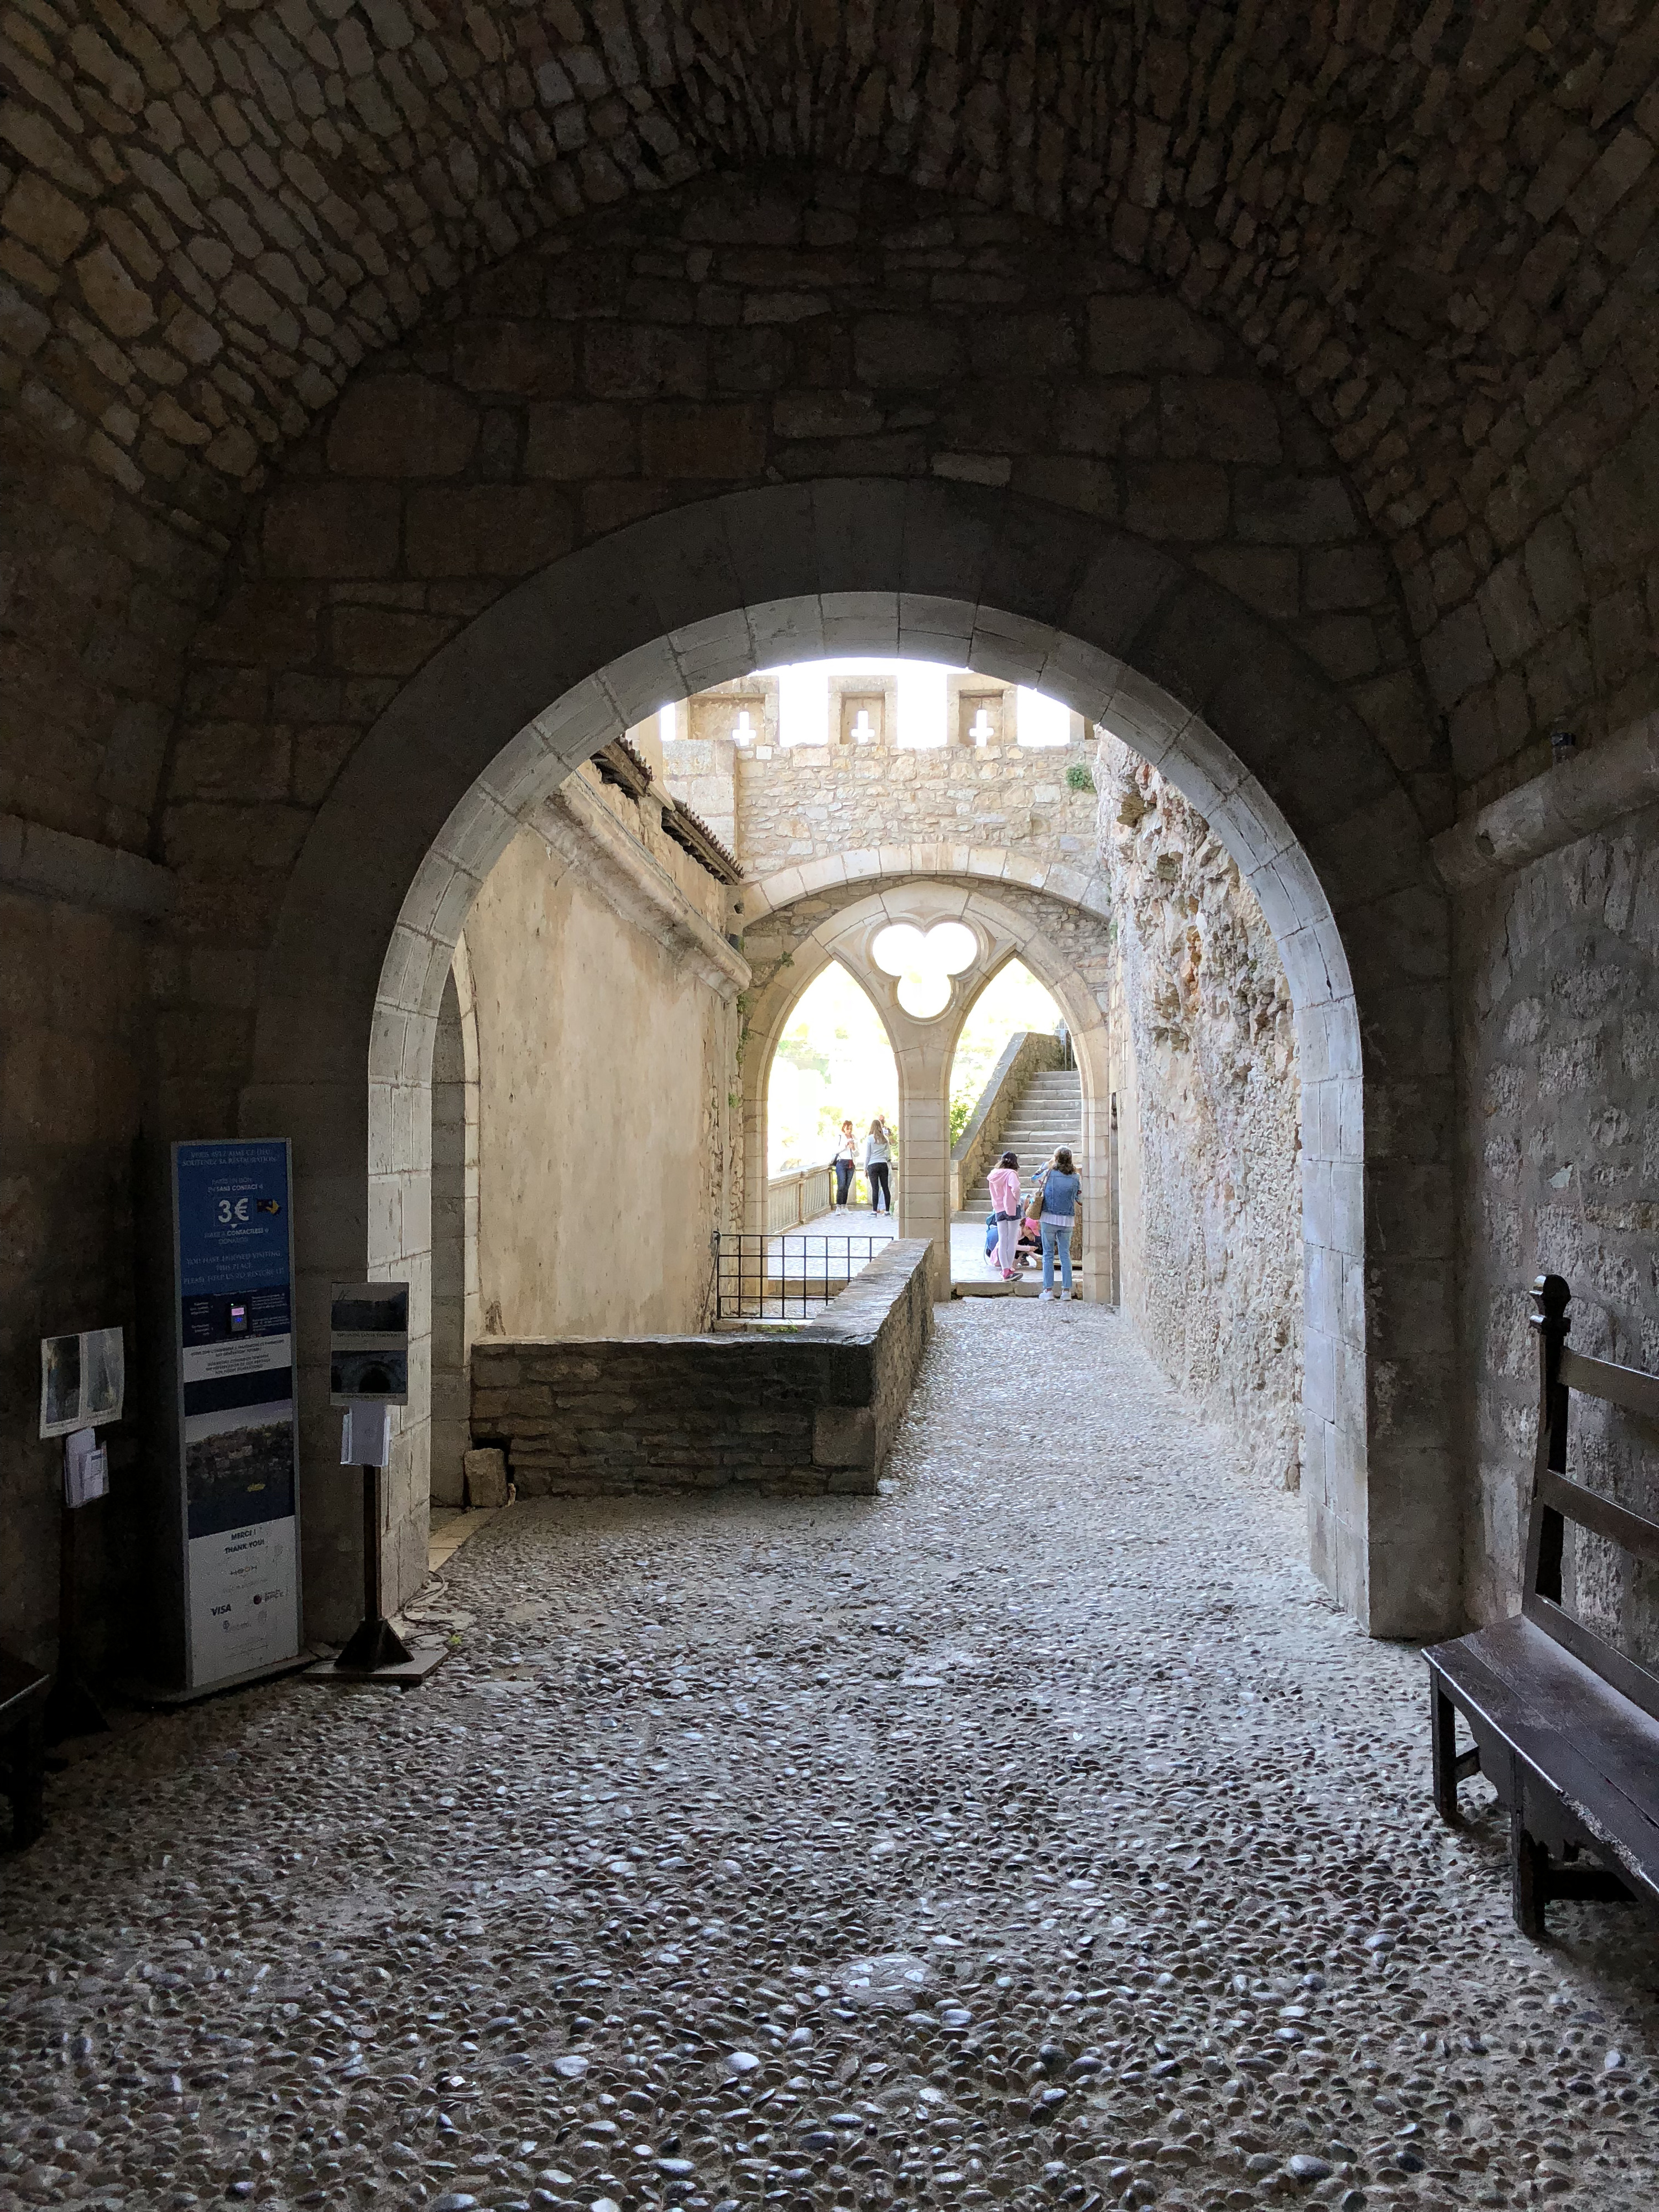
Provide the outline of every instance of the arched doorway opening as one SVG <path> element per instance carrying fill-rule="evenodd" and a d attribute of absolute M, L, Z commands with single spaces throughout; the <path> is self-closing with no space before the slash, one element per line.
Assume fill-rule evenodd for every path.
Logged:
<path fill-rule="evenodd" d="M 1065 1018 L 1079 1073 L 1079 1158 L 1093 1188 L 1105 1191 L 1109 1176 L 1105 1147 L 1109 1080 L 1104 961 L 1108 936 L 1104 917 L 1079 916 L 1069 902 L 1025 886 L 903 873 L 866 893 L 860 878 L 835 891 L 823 888 L 787 903 L 773 903 L 775 881 L 744 888 L 744 905 L 763 908 L 767 934 L 754 929 L 744 942 L 767 945 L 748 1018 L 750 1045 L 766 1067 L 804 991 L 832 961 L 855 976 L 879 1012 L 893 1047 L 898 1077 L 899 1167 L 895 1192 L 898 1234 L 934 1243 L 936 1296 L 951 1294 L 953 1247 L 959 1262 L 972 1249 L 955 1219 L 962 1212 L 959 1164 L 953 1160 L 950 1126 L 950 1081 L 963 1023 L 987 982 L 1018 958 L 1050 994 Z M 906 1008 L 906 973 L 889 973 L 878 957 L 887 933 L 897 930 L 925 940 L 936 932 L 959 931 L 966 944 L 945 996 L 916 1000 L 923 1012 Z M 767 1158 L 770 1144 L 765 1085 L 750 1077 L 745 1055 L 745 1158 L 753 1164 Z M 1086 1295 L 1108 1302 L 1110 1287 L 1098 1251 L 1082 1277 Z M 1081 925 L 1083 945 L 1063 953 L 1056 939 L 1066 922 Z M 751 1184 L 745 1224 L 753 1231 L 764 1224 Z M 1091 975 L 1083 956 L 1091 946 L 1097 965 Z"/>
<path fill-rule="evenodd" d="M 1063 1063 L 1070 1048 L 1063 1013 L 1053 994 L 1016 954 L 987 981 L 966 1012 L 957 1040 L 951 1069 L 951 1125 L 953 1145 L 979 1103 L 1006 1048 L 1012 1040 L 1024 1033 L 1054 1037 Z"/>
<path fill-rule="evenodd" d="M 1082 1152 L 1083 1108 L 1081 1076 L 1068 1024 L 1059 1001 L 1015 953 L 985 983 L 964 1013 L 952 1057 L 949 1088 L 955 1279 L 971 1279 L 981 1256 L 991 1270 L 996 1224 L 988 1179 L 992 1165 L 1011 1154 L 1027 1189 L 1060 1146 L 1075 1159 Z M 1106 1228 L 1113 1211 L 1110 1188 L 1103 1185 L 1082 1197 L 1069 1247 L 1079 1267 L 1091 1236 L 1106 1243 L 1105 1264 L 1090 1277 L 1107 1302 L 1116 1304 L 1115 1269 Z"/>
<path fill-rule="evenodd" d="M 1305 1239 L 1309 1304 L 1304 1478 L 1313 1564 L 1367 1625 L 1403 1632 L 1443 1620 L 1454 1601 L 1457 1562 L 1431 1509 L 1450 1489 L 1445 1346 L 1421 1324 L 1422 1282 L 1444 1268 L 1423 1240 L 1389 1234 L 1450 1141 L 1443 1116 L 1400 1117 L 1395 1086 L 1444 1058 L 1444 912 L 1415 812 L 1375 738 L 1267 626 L 1227 603 L 1249 665 L 1218 669 L 1211 645 L 1158 610 L 1168 564 L 1129 538 L 1065 515 L 1081 565 L 1031 601 L 1002 566 L 969 493 L 950 485 L 905 489 L 900 532 L 870 531 L 892 488 L 846 485 L 738 494 L 640 523 L 549 568 L 477 617 L 398 696 L 341 776 L 294 870 L 259 1015 L 258 1079 L 245 1093 L 244 1127 L 293 1128 L 301 1176 L 333 1196 L 313 1248 L 319 1279 L 358 1266 L 408 1275 L 429 1301 L 429 1177 L 398 1131 L 424 1125 L 436 1017 L 460 923 L 480 882 L 528 806 L 603 744 L 670 697 L 756 668 L 822 652 L 917 652 L 1027 680 L 1122 738 L 1193 801 L 1238 862 L 1274 933 L 1294 998 L 1306 1089 Z M 850 850 L 744 891 L 743 927 L 821 886 L 943 872 L 1000 880 L 999 855 L 897 844 Z M 346 1535 L 316 1512 L 319 1606 L 351 1579 L 327 1561 Z M 425 1498 L 423 1422 L 404 1431 L 400 1496 Z M 1086 867 L 1054 867 L 1044 888 L 1086 907 L 1100 889 Z M 944 1204 L 944 1072 L 940 1072 L 937 1206 Z M 1052 539 L 1056 518 L 1034 510 L 1025 527 Z M 1146 654 L 1164 681 L 1139 675 L 1123 650 Z M 328 1455 L 319 1427 L 309 1452 L 319 1471 Z M 1149 601 L 1136 573 L 1158 577 Z"/>
<path fill-rule="evenodd" d="M 857 1169 L 852 1193 L 856 1202 L 867 1206 L 870 1189 L 863 1176 L 865 1139 L 873 1116 L 896 1121 L 899 1081 L 892 1046 L 878 1007 L 853 974 L 832 960 L 800 994 L 772 1051 L 766 1081 L 767 1150 L 764 1164 L 769 1231 L 806 1224 L 825 1211 L 833 1186 L 830 1164 L 837 1150 L 842 1122 L 850 1119 L 857 1147 Z"/>

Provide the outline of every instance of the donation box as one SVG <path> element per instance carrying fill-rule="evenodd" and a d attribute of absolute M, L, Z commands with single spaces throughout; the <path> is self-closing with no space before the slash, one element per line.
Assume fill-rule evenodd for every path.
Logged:
<path fill-rule="evenodd" d="M 290 1153 L 286 1139 L 179 1143 L 173 1147 L 178 1466 L 181 1493 L 186 1687 L 199 1692 L 292 1663 L 300 1650 L 297 1450 Z"/>

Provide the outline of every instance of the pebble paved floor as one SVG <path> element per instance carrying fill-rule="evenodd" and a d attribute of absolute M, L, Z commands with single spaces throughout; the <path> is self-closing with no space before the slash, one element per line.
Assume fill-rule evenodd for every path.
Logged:
<path fill-rule="evenodd" d="M 164 2207 L 223 2200 L 346 2208 L 973 2205 L 1534 2205 L 1616 2212 L 1657 2203 L 1653 1934 L 1631 1908 L 1558 1907 L 1558 1942 L 1529 1947 L 1508 1922 L 1496 1824 L 1451 1835 L 1427 1811 L 1421 1662 L 1357 1636 L 1297 1565 L 1297 1501 L 1241 1486 L 1217 1433 L 1197 1425 L 1105 1310 L 984 1301 L 947 1307 L 883 1497 L 803 1504 L 722 1499 L 516 1506 L 455 1556 L 426 1602 L 459 1647 L 426 1690 L 406 1697 L 289 1682 L 151 1723 L 54 1784 L 48 1839 L 0 1876 L 0 2205 Z"/>

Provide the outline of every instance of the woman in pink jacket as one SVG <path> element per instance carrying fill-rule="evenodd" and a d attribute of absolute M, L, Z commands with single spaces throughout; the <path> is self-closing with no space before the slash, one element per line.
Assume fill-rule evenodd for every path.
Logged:
<path fill-rule="evenodd" d="M 998 1258 L 1004 1280 L 1012 1282 L 1015 1274 L 1014 1262 L 1020 1215 L 1020 1183 L 1017 1155 L 1011 1151 L 1004 1151 L 998 1166 L 991 1170 L 988 1179 L 991 1200 L 995 1211 L 998 1232 Z"/>

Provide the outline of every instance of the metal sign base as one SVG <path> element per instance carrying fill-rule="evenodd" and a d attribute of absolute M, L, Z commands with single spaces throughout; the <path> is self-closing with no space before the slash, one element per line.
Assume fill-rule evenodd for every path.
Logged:
<path fill-rule="evenodd" d="M 343 1651 L 338 1659 L 321 1661 L 306 1669 L 305 1680 L 337 1684 L 372 1683 L 404 1690 L 419 1686 L 449 1655 L 443 1648 L 406 1656 L 404 1660 L 362 1668 L 346 1665 Z"/>
<path fill-rule="evenodd" d="M 321 1662 L 307 1669 L 306 1679 L 319 1682 L 351 1683 L 371 1682 L 401 1688 L 418 1687 L 448 1655 L 444 1648 L 412 1655 L 380 1610 L 381 1564 L 380 1468 L 368 1463 L 362 1467 L 363 1498 L 364 1619 L 335 1659 Z"/>

